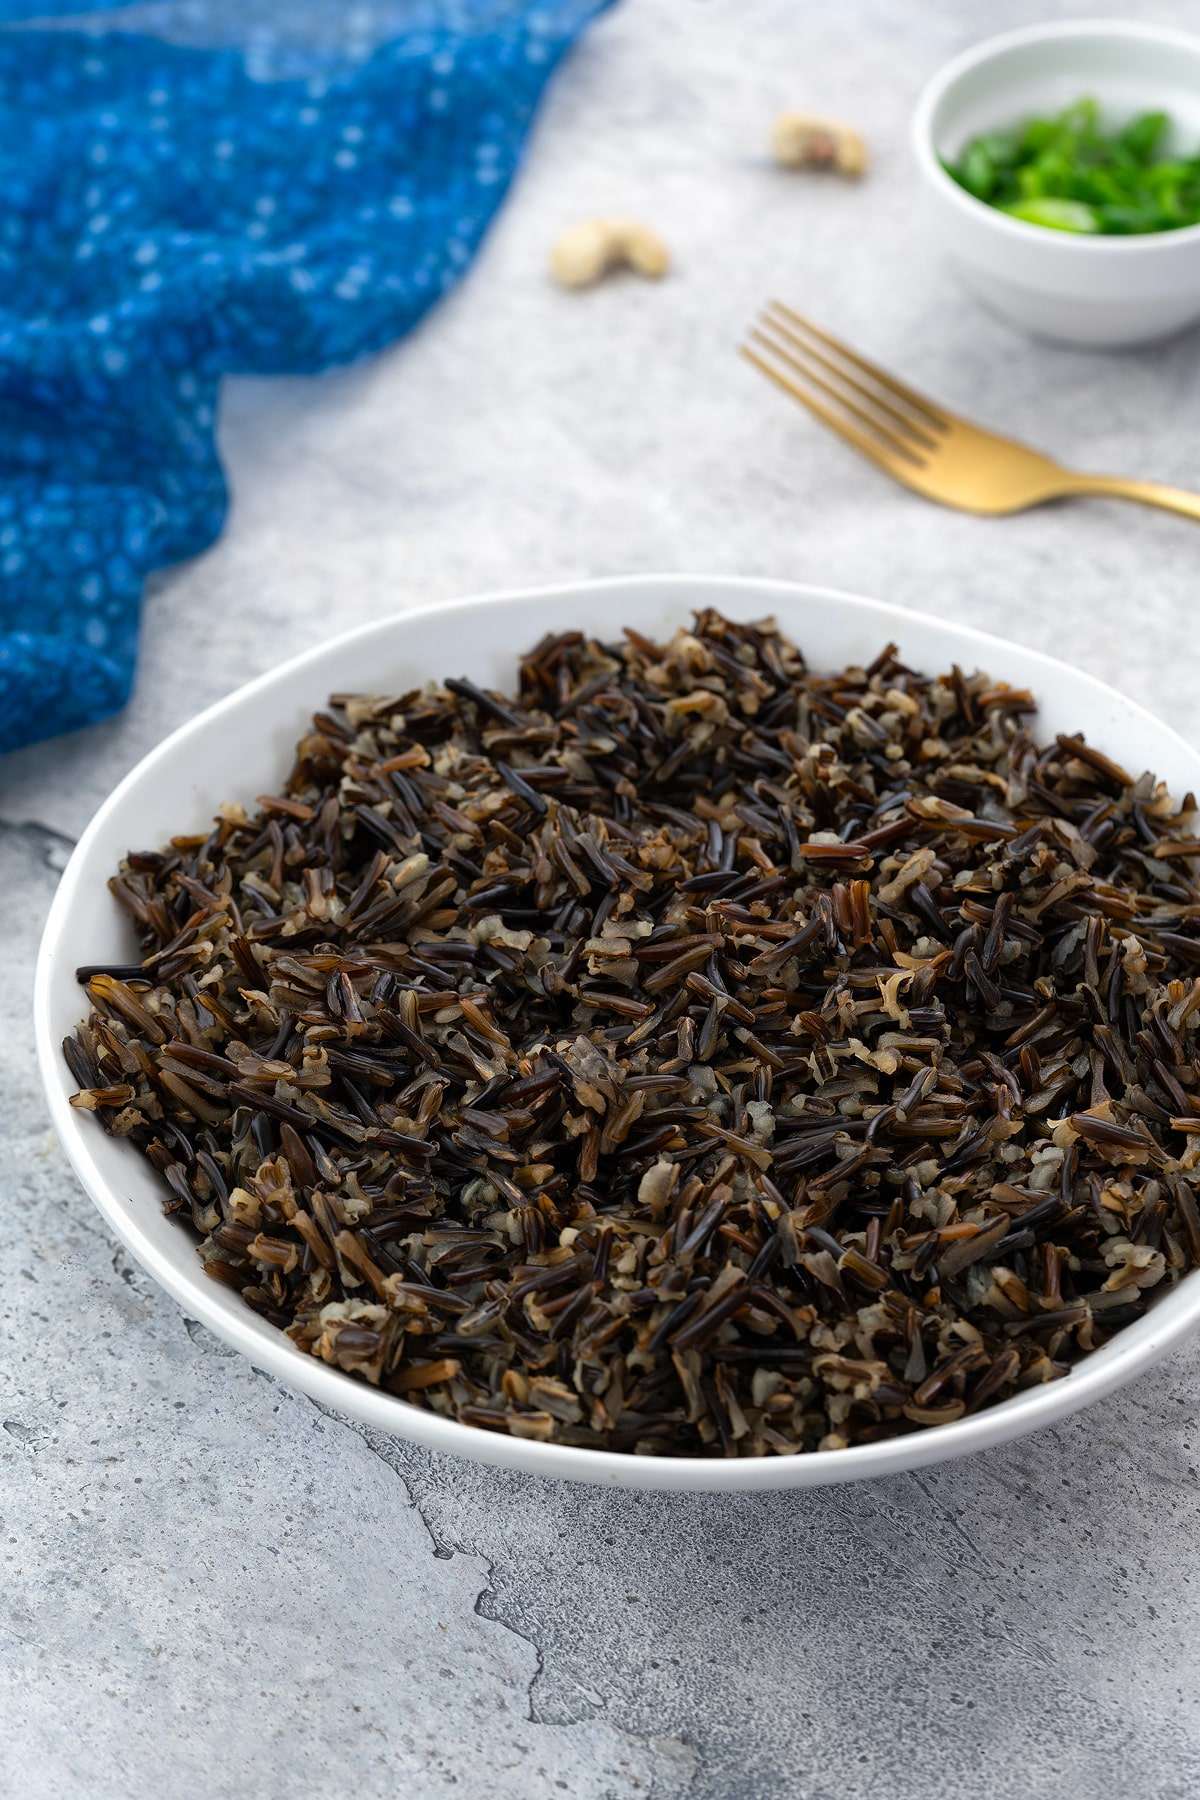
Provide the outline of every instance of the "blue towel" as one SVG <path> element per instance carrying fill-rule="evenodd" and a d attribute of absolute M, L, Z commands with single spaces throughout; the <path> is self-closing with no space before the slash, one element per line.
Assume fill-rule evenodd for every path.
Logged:
<path fill-rule="evenodd" d="M 422 7 L 396 6 L 371 47 L 360 43 L 363 7 L 329 7 L 305 37 L 303 7 L 294 0 L 276 37 L 262 32 L 263 0 L 244 0 L 246 43 L 203 42 L 203 9 L 180 7 L 173 36 L 71 27 L 0 28 L 0 752 L 105 718 L 125 704 L 133 677 L 142 581 L 149 570 L 202 551 L 220 533 L 228 497 L 213 437 L 220 375 L 224 372 L 311 373 L 375 351 L 407 330 L 465 271 L 512 178 L 539 95 L 556 64 L 604 0 L 465 0 Z M 41 1 L 38 18 L 89 8 Z M 0 23 L 33 10 L 0 0 Z"/>

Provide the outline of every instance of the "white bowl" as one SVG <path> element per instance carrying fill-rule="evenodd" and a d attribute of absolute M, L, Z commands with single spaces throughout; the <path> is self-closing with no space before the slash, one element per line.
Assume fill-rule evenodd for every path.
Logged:
<path fill-rule="evenodd" d="M 1127 346 L 1171 336 L 1200 319 L 1200 225 L 1135 237 L 1084 236 L 1038 227 L 1011 217 L 973 197 L 946 173 L 940 158 L 955 160 L 973 136 L 1033 117 L 1056 113 L 1084 95 L 1096 97 L 1104 115 L 1121 124 L 1142 111 L 1164 109 L 1171 116 L 1170 150 L 1191 154 L 1200 146 L 1200 39 L 1163 26 L 1086 21 L 1030 27 L 987 40 L 946 65 L 926 86 L 913 117 L 913 140 L 926 216 L 964 283 L 991 308 L 1037 336 L 1093 347 Z"/>
<path fill-rule="evenodd" d="M 42 1078 L 55 1125 L 78 1176 L 118 1239 L 187 1312 L 265 1370 L 340 1412 L 428 1447 L 538 1474 L 617 1486 L 714 1491 L 803 1487 L 888 1474 L 972 1452 L 1047 1425 L 1110 1392 L 1149 1366 L 1200 1323 L 1200 1272 L 1190 1274 L 1149 1311 L 1056 1383 L 1031 1389 L 975 1416 L 909 1436 L 834 1452 L 745 1460 L 655 1458 L 518 1440 L 446 1419 L 359 1382 L 310 1356 L 202 1272 L 190 1234 L 162 1213 L 163 1186 L 153 1168 L 127 1141 L 106 1137 L 96 1120 L 68 1105 L 75 1086 L 59 1049 L 87 1008 L 74 972 L 79 964 L 136 957 L 132 931 L 104 884 L 124 854 L 206 826 L 220 802 L 277 790 L 307 720 L 332 691 L 389 691 L 460 672 L 502 690 L 514 680 L 517 653 L 547 632 L 575 626 L 610 637 L 627 624 L 649 634 L 668 634 L 699 606 L 713 605 L 745 621 L 773 614 L 818 669 L 869 661 L 891 639 L 910 663 L 933 674 L 957 662 L 1032 689 L 1042 702 L 1041 731 L 1076 731 L 1137 771 L 1150 766 L 1178 793 L 1200 789 L 1200 754 L 1141 708 L 1080 671 L 970 629 L 832 591 L 766 580 L 668 575 L 620 578 L 463 601 L 375 623 L 315 648 L 251 682 L 171 735 L 121 782 L 87 827 L 64 873 L 45 929 L 36 972 L 35 1023 Z"/>

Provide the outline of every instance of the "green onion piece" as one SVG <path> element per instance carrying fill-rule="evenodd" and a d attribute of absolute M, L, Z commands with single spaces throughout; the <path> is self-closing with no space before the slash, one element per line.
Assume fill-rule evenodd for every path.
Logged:
<path fill-rule="evenodd" d="M 1153 111 L 1141 115 L 1133 120 L 1120 134 L 1117 142 L 1141 162 L 1148 163 L 1163 138 L 1169 123 L 1167 113 L 1160 111 Z"/>
<path fill-rule="evenodd" d="M 1056 230 L 1075 233 L 1094 234 L 1101 230 L 1101 221 L 1095 209 L 1083 202 L 1043 195 L 1024 199 L 1005 205 L 999 209 L 1011 216 L 1032 224 Z"/>

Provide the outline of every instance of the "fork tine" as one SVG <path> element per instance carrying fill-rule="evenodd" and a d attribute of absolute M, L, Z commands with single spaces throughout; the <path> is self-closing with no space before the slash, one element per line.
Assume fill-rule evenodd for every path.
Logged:
<path fill-rule="evenodd" d="M 802 336 L 767 311 L 762 316 L 760 323 L 794 351 L 824 369 L 844 387 L 861 397 L 878 413 L 883 413 L 910 442 L 930 451 L 938 448 L 938 439 L 923 419 L 919 422 L 910 411 L 902 411 L 876 390 L 857 380 L 833 359 L 825 355 Z M 785 350 L 779 349 L 777 353 L 791 361 Z"/>
<path fill-rule="evenodd" d="M 810 334 L 894 396 L 921 414 L 933 428 L 944 430 L 953 422 L 953 416 L 919 393 L 900 382 L 880 367 L 857 353 L 840 340 L 822 329 L 780 301 L 773 300 L 768 304 L 795 326 Z"/>
<path fill-rule="evenodd" d="M 880 442 L 869 437 L 844 417 L 839 415 L 774 366 L 748 345 L 740 345 L 741 355 L 875 464 L 898 480 L 908 483 L 915 471 L 910 463 L 885 449 Z"/>
<path fill-rule="evenodd" d="M 757 328 L 753 328 L 749 335 L 810 384 L 823 392 L 882 441 L 887 448 L 919 467 L 925 466 L 917 444 L 911 439 L 900 438 L 881 421 L 878 414 L 865 410 L 779 345 Z M 858 388 L 873 405 L 873 396 Z M 921 444 L 932 449 L 930 440 L 922 439 Z"/>

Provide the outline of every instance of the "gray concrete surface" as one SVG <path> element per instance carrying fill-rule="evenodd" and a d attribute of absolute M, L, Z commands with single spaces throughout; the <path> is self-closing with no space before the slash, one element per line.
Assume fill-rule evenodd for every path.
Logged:
<path fill-rule="evenodd" d="M 741 1499 L 616 1495 L 510 1476 L 429 1455 L 349 1426 L 261 1376 L 187 1320 L 117 1249 L 73 1180 L 47 1124 L 32 1064 L 28 987 L 37 934 L 68 845 L 111 784 L 169 728 L 245 678 L 330 632 L 427 598 L 543 579 L 653 567 L 803 576 L 973 621 L 1070 656 L 1196 736 L 1198 537 L 1185 521 L 1099 504 L 991 523 L 933 510 L 857 463 L 734 358 L 729 347 L 764 295 L 788 295 L 959 408 L 1091 465 L 1197 485 L 1197 340 L 1110 358 L 1029 345 L 957 294 L 918 235 L 905 127 L 920 82 L 956 47 L 1042 10 L 1007 0 L 626 0 L 588 38 L 550 97 L 515 195 L 464 287 L 409 341 L 370 365 L 318 381 L 232 382 L 223 399 L 222 440 L 235 494 L 229 533 L 210 555 L 155 582 L 136 697 L 121 720 L 0 765 L 0 893 L 4 894 L 0 1306 L 0 1792 L 25 1800 L 146 1800 L 163 1792 L 253 1800 L 316 1792 L 331 1800 L 677 1800 L 1092 1800 L 1096 1796 L 1186 1800 L 1200 1791 L 1197 1397 L 1200 1345 L 1184 1349 L 1133 1388 L 1063 1426 L 972 1461 L 860 1487 Z M 634 211 L 655 223 L 676 251 L 677 273 L 659 288 L 624 279 L 583 297 L 558 294 L 542 274 L 558 226 L 597 209 Z M 761 152 L 772 113 L 789 102 L 843 112 L 870 136 L 877 169 L 862 188 L 784 177 Z M 1200 30 L 1200 2 L 1138 9 Z M 1117 11 L 1091 0 L 1058 14 Z"/>

